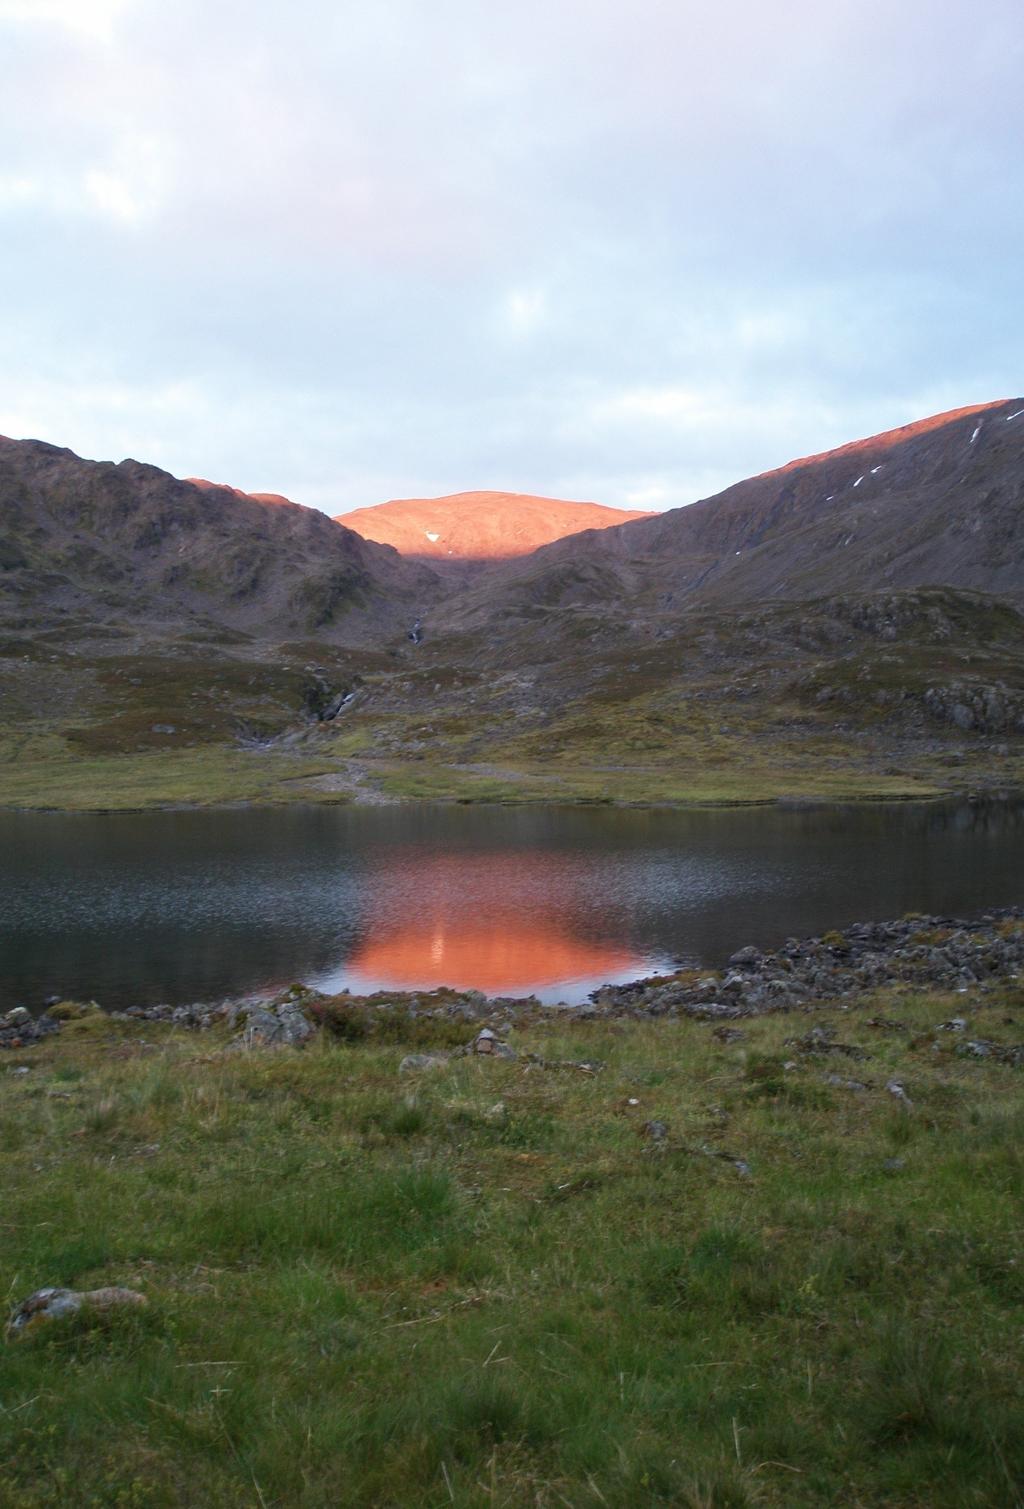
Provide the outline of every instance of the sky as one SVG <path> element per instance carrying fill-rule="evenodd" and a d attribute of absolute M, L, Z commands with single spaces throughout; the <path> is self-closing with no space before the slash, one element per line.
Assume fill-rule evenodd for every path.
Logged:
<path fill-rule="evenodd" d="M 655 509 L 679 506 L 782 462 L 956 406 L 1021 394 L 1024 386 L 1024 10 L 1019 0 L 770 0 L 430 0 L 0 0 L 0 434 L 45 439 L 96 459 L 136 459 L 338 512 L 395 497 L 495 488 Z"/>

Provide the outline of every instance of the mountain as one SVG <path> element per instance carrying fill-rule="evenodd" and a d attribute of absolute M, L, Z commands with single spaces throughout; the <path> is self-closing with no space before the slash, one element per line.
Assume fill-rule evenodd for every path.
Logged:
<path fill-rule="evenodd" d="M 543 547 L 525 559 L 507 563 L 485 583 L 444 605 L 438 622 L 465 628 L 573 606 L 603 605 L 606 611 L 661 620 L 697 603 L 745 609 L 766 601 L 820 598 L 835 593 L 949 584 L 1024 600 L 1024 399 L 1012 399 L 952 411 L 817 455 L 735 484 L 715 497 L 602 532 L 590 532 Z"/>
<path fill-rule="evenodd" d="M 96 781 L 113 806 L 171 800 L 282 799 L 373 800 L 386 795 L 551 800 L 742 801 L 769 796 L 904 795 L 1024 787 L 1024 400 L 1009 400 L 951 412 L 753 477 L 693 506 L 612 526 L 601 509 L 599 525 L 527 550 L 532 529 L 577 526 L 594 506 L 476 493 L 446 501 L 443 519 L 423 500 L 391 505 L 407 529 L 408 555 L 275 495 L 252 496 L 129 461 L 97 464 L 37 441 L 0 441 L 0 802 L 96 804 Z M 425 559 L 415 532 L 422 527 L 445 552 Z"/>
<path fill-rule="evenodd" d="M 70 451 L 37 441 L 0 438 L 0 575 L 8 619 L 43 622 L 71 614 L 106 621 L 123 617 L 139 633 L 149 626 L 206 622 L 260 637 L 308 633 L 346 643 L 372 642 L 402 634 L 436 585 L 434 574 L 334 523 L 323 514 L 275 496 L 251 496 L 206 482 L 180 480 L 157 468 L 128 459 L 117 464 L 84 460 Z"/>
<path fill-rule="evenodd" d="M 336 521 L 372 541 L 392 546 L 404 556 L 428 563 L 436 569 L 459 568 L 526 556 L 542 546 L 585 530 L 603 530 L 652 515 L 643 512 L 621 510 L 590 502 L 577 502 L 498 491 L 479 491 L 432 498 L 399 499 L 339 515 Z"/>

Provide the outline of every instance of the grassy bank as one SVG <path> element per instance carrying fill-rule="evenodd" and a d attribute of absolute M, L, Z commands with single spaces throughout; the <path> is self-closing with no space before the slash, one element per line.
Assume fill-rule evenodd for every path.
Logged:
<path fill-rule="evenodd" d="M 88 756 L 67 750 L 52 735 L 0 739 L 0 808 L 28 810 L 109 811 L 247 803 L 254 804 L 424 801 L 479 803 L 564 803 L 685 806 L 760 803 L 787 800 L 847 801 L 921 799 L 970 791 L 1024 789 L 1024 760 L 976 761 L 967 770 L 926 759 L 899 773 L 873 769 L 853 753 L 847 758 L 750 747 L 739 743 L 706 759 L 700 747 L 680 748 L 648 763 L 593 763 L 572 759 L 502 758 L 501 762 L 431 758 L 402 759 L 366 751 L 353 756 L 344 740 L 318 728 L 292 749 L 248 749 L 228 745 Z"/>
<path fill-rule="evenodd" d="M 293 788 L 289 783 L 311 781 L 334 769 L 333 762 L 298 756 L 245 750 L 228 746 L 119 755 L 84 756 L 40 747 L 35 741 L 27 741 L 7 761 L 0 761 L 0 807 L 25 810 L 106 811 L 154 809 L 179 805 L 205 806 L 247 802 L 256 804 L 288 800 Z"/>
<path fill-rule="evenodd" d="M 91 810 L 228 803 L 384 801 L 539 802 L 688 805 L 805 800 L 903 799 L 973 791 L 1024 790 L 1024 655 L 1019 614 L 993 600 L 936 589 L 812 603 L 778 603 L 743 613 L 696 612 L 665 619 L 653 636 L 640 625 L 570 608 L 525 614 L 494 639 L 484 633 L 430 633 L 425 643 L 355 650 L 313 640 L 278 645 L 238 633 L 136 640 L 126 632 L 100 640 L 96 626 L 69 624 L 0 641 L 0 807 Z M 349 699 L 333 721 L 315 721 L 344 694 Z"/>
<path fill-rule="evenodd" d="M 518 1062 L 465 1057 L 417 1076 L 397 1073 L 402 1054 L 470 1037 L 465 1024 L 408 1022 L 382 1038 L 318 1039 L 304 1051 L 225 1052 L 224 1038 L 91 1017 L 0 1063 L 0 1127 L 7 1166 L 0 1224 L 0 1280 L 11 1301 L 44 1284 L 130 1284 L 149 1295 L 147 1310 L 53 1324 L 0 1347 L 0 1502 L 6 1506 L 466 1505 L 926 1506 L 1020 1505 L 1024 1465 L 1024 1418 L 1019 1407 L 1024 1079 L 1008 1065 L 963 1054 L 970 1033 L 1015 1043 L 1024 993 L 1013 985 L 999 998 L 889 997 L 816 1017 L 870 1057 L 806 1054 L 789 1042 L 812 1025 L 805 1014 L 747 1020 L 742 1039 L 724 1043 L 707 1024 L 539 1021 L 512 1032 Z M 550 1060 L 600 1058 L 604 1072 L 528 1065 L 528 1050 Z M 935 1031 L 954 1011 L 970 1020 L 966 1033 Z M 893 1075 L 904 1082 L 912 1110 L 885 1089 Z M 659 1141 L 642 1134 L 652 1120 L 668 1129 Z"/>

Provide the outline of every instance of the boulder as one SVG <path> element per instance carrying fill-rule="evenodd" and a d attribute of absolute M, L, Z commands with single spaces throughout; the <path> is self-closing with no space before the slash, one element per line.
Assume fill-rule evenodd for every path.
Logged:
<path fill-rule="evenodd" d="M 15 1307 L 10 1316 L 7 1327 L 7 1337 L 19 1337 L 42 1323 L 69 1317 L 84 1310 L 107 1311 L 121 1307 L 144 1307 L 148 1303 L 145 1296 L 137 1291 L 119 1287 L 109 1287 L 86 1291 L 79 1291 L 54 1287 L 35 1291 Z"/>
<path fill-rule="evenodd" d="M 245 1024 L 239 1042 L 244 1048 L 271 1047 L 302 1047 L 313 1034 L 315 1029 L 298 1007 L 288 1002 L 272 1007 L 250 1007 L 242 1013 Z"/>
<path fill-rule="evenodd" d="M 471 1053 L 479 1055 L 488 1055 L 513 1060 L 517 1058 L 517 1053 L 511 1046 L 504 1042 L 490 1028 L 483 1028 L 477 1035 L 469 1049 Z"/>

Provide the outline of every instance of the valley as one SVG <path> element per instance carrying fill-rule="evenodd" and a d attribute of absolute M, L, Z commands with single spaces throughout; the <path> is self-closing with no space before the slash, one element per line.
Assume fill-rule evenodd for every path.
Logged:
<path fill-rule="evenodd" d="M 672 804 L 901 797 L 1020 788 L 1024 777 L 1024 404 L 1011 400 L 948 414 L 765 474 L 687 508 L 571 534 L 525 553 L 481 556 L 480 531 L 445 563 L 409 556 L 284 499 L 177 479 L 133 462 L 95 464 L 37 442 L 0 442 L 3 535 L 0 547 L 0 805 L 105 809 L 230 802 L 565 801 Z M 497 496 L 511 553 L 510 495 L 472 494 L 477 510 Z M 464 523 L 467 498 L 432 500 L 441 532 L 445 507 Z"/>

